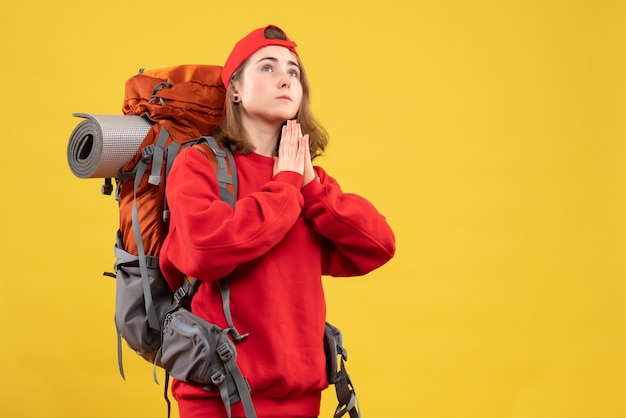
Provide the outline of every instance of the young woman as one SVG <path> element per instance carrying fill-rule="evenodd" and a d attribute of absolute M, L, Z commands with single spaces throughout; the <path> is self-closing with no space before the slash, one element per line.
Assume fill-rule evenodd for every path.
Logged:
<path fill-rule="evenodd" d="M 309 103 L 309 85 L 294 43 L 276 26 L 268 26 L 254 31 L 237 43 L 224 65 L 222 77 L 227 89 L 224 120 L 217 138 L 234 151 L 239 188 L 235 209 L 220 200 L 215 173 L 202 153 L 190 147 L 177 157 L 168 179 L 167 196 L 171 212 L 170 231 L 161 253 L 161 267 L 170 285 L 176 289 L 185 275 L 199 278 L 202 283 L 192 302 L 192 312 L 227 329 L 217 280 L 226 277 L 230 287 L 230 306 L 233 322 L 239 331 L 250 335 L 237 345 L 237 362 L 250 385 L 252 398 L 258 417 L 317 417 L 320 409 L 321 393 L 327 386 L 323 342 L 326 309 L 321 276 L 361 276 L 384 264 L 395 254 L 395 238 L 384 217 L 363 197 L 343 192 L 337 182 L 321 168 L 312 165 L 312 160 L 323 151 L 327 143 L 327 134 L 311 115 Z M 174 380 L 172 391 L 178 403 L 181 417 L 226 417 L 226 412 L 218 391 L 209 392 L 192 384 Z M 233 417 L 245 417 L 240 401 L 232 405 Z"/>

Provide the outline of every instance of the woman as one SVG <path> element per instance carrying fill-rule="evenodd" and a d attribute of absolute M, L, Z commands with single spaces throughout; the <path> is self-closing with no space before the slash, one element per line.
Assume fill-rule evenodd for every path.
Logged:
<path fill-rule="evenodd" d="M 342 276 L 363 275 L 387 262 L 395 253 L 395 238 L 385 220 L 368 201 L 356 195 L 343 193 L 335 180 L 319 167 L 312 166 L 312 159 L 323 151 L 327 143 L 327 135 L 310 114 L 308 82 L 294 43 L 277 27 L 269 26 L 254 31 L 237 43 L 224 65 L 222 77 L 227 90 L 224 122 L 216 137 L 234 151 L 239 185 L 238 199 L 234 209 L 220 200 L 215 173 L 202 153 L 190 148 L 182 152 L 176 159 L 168 179 L 167 196 L 171 212 L 170 231 L 161 253 L 161 267 L 170 285 L 176 289 L 184 276 L 197 277 L 202 283 L 192 302 L 192 312 L 226 329 L 218 279 L 226 277 L 230 287 L 230 307 L 234 325 L 249 337 L 236 345 L 239 366 L 250 385 L 252 398 L 258 417 L 314 417 L 319 415 L 321 392 L 327 387 L 323 338 L 326 311 L 321 275 Z M 209 392 L 192 384 L 175 381 L 171 387 L 182 417 L 222 417 L 226 414 L 218 391 Z M 233 416 L 244 417 L 239 401 L 232 406 Z"/>

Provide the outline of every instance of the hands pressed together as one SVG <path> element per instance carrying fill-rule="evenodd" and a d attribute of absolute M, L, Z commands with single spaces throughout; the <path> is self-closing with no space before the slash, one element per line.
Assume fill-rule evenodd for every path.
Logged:
<path fill-rule="evenodd" d="M 278 155 L 275 159 L 274 168 L 274 175 L 284 171 L 291 171 L 299 173 L 303 175 L 303 181 L 302 186 L 304 186 L 314 179 L 315 173 L 313 169 L 309 145 L 309 134 L 302 135 L 300 124 L 294 120 L 289 120 L 282 128 L 280 144 L 278 151 Z"/>

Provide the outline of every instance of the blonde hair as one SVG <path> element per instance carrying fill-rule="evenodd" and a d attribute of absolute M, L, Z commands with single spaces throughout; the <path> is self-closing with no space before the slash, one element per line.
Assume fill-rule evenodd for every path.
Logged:
<path fill-rule="evenodd" d="M 234 151 L 244 154 L 254 151 L 254 147 L 247 139 L 241 119 L 241 107 L 233 102 L 233 80 L 237 80 L 241 75 L 247 63 L 247 59 L 233 74 L 227 86 L 224 114 L 224 120 L 215 135 L 217 139 Z M 300 67 L 300 80 L 303 91 L 301 102 L 297 114 L 297 119 L 301 126 L 302 132 L 309 135 L 310 150 L 312 159 L 322 154 L 328 143 L 328 135 L 325 129 L 315 120 L 310 107 L 310 89 L 308 79 L 298 56 L 298 63 Z M 268 27 L 265 31 L 265 38 L 270 39 L 287 39 L 286 34 L 276 27 Z"/>

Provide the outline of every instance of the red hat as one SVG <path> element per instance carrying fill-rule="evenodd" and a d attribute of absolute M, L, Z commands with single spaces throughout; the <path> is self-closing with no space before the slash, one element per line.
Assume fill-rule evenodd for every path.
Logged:
<path fill-rule="evenodd" d="M 264 47 L 272 45 L 281 46 L 287 48 L 292 52 L 297 55 L 295 48 L 297 44 L 287 38 L 287 40 L 275 39 L 266 39 L 264 33 L 268 27 L 273 27 L 282 31 L 281 29 L 273 25 L 268 26 L 254 30 L 236 44 L 233 50 L 230 54 L 223 67 L 221 76 L 225 87 L 228 88 L 228 84 L 233 74 L 239 66 L 258 50 Z"/>

